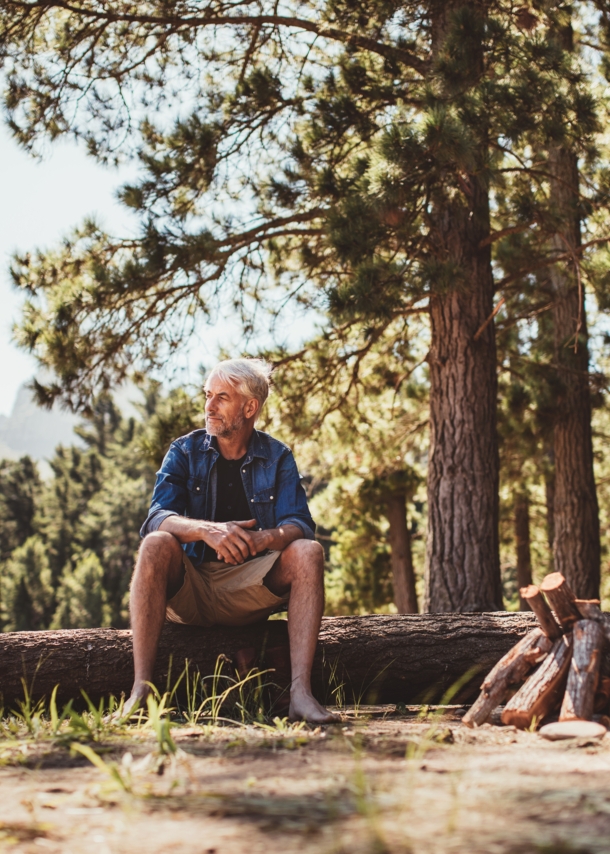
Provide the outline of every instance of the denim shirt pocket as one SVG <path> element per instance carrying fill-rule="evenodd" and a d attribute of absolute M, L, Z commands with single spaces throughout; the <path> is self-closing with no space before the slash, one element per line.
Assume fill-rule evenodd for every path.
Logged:
<path fill-rule="evenodd" d="M 275 528 L 275 502 L 276 498 L 273 486 L 255 491 L 251 503 L 254 509 L 254 516 L 257 520 L 263 529 Z"/>
<path fill-rule="evenodd" d="M 206 519 L 207 492 L 205 479 L 200 477 L 189 476 L 187 480 L 188 502 L 187 511 L 187 515 L 192 518 L 199 519 Z"/>

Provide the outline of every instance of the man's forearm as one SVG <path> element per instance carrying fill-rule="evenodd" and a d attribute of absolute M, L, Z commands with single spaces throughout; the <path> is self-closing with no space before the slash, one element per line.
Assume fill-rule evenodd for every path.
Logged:
<path fill-rule="evenodd" d="M 219 527 L 217 523 L 194 519 L 176 515 L 172 515 L 165 518 L 158 529 L 171 533 L 182 543 L 187 543 L 201 541 L 207 541 L 209 534 L 213 532 Z M 244 533 L 252 537 L 256 545 L 256 551 L 261 552 L 266 549 L 273 550 L 282 550 L 293 541 L 303 537 L 303 532 L 298 525 L 288 524 L 277 528 L 260 531 L 252 530 Z"/>
<path fill-rule="evenodd" d="M 281 551 L 292 542 L 304 536 L 301 529 L 298 525 L 288 524 L 278 528 L 270 529 L 258 533 L 258 536 L 265 535 L 264 548 L 274 551 Z"/>
<path fill-rule="evenodd" d="M 172 515 L 165 518 L 159 527 L 160 530 L 173 534 L 177 538 L 180 543 L 187 543 L 201 541 L 203 540 L 207 529 L 213 523 L 209 523 L 203 520 L 192 519 L 178 515 Z"/>

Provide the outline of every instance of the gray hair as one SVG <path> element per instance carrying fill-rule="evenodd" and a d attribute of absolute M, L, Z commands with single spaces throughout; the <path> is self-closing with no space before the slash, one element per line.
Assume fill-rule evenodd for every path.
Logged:
<path fill-rule="evenodd" d="M 224 360 L 217 364 L 208 375 L 204 388 L 212 377 L 216 376 L 230 383 L 241 394 L 249 398 L 255 398 L 259 403 L 259 413 L 267 399 L 271 388 L 271 374 L 273 369 L 272 365 L 261 359 L 253 358 L 237 358 L 239 359 Z"/>

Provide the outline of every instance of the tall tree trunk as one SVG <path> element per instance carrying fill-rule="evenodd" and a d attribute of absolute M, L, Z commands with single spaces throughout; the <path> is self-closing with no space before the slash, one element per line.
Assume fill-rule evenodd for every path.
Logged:
<path fill-rule="evenodd" d="M 392 576 L 394 595 L 394 603 L 399 614 L 418 613 L 418 606 L 415 585 L 415 579 L 411 547 L 411 536 L 407 526 L 406 509 L 406 496 L 402 494 L 394 494 L 389 497 L 386 509 L 389 526 L 389 540 L 391 548 L 391 556 Z"/>
<path fill-rule="evenodd" d="M 432 243 L 436 263 L 454 271 L 454 287 L 433 293 L 430 300 L 431 342 L 429 358 L 430 380 L 430 453 L 428 471 L 428 529 L 425 610 L 435 612 L 472 612 L 502 609 L 498 535 L 498 449 L 496 429 L 496 405 L 497 389 L 495 335 L 493 320 L 482 329 L 493 311 L 493 286 L 490 247 L 480 245 L 489 234 L 489 193 L 483 176 L 488 147 L 480 142 L 474 174 L 461 173 L 461 191 L 450 194 L 440 180 L 431 197 Z M 466 5 L 477 14 L 485 15 L 484 3 L 438 3 L 434 5 L 433 52 L 438 60 L 455 10 Z M 482 49 L 479 60 L 482 73 Z"/>
<path fill-rule="evenodd" d="M 520 589 L 532 584 L 531 556 L 530 545 L 530 527 L 529 496 L 526 491 L 520 491 L 515 494 L 514 509 L 514 518 L 517 565 L 517 582 Z M 528 602 L 520 596 L 520 610 L 525 611 L 530 609 Z"/>
<path fill-rule="evenodd" d="M 581 242 L 579 208 L 579 174 L 576 154 L 561 146 L 552 146 L 549 150 L 550 193 L 551 207 L 560 224 L 551 242 L 556 254 L 574 253 L 572 260 L 557 263 L 551 269 L 551 282 L 553 290 L 553 308 L 555 359 L 558 383 L 558 397 L 555 417 L 553 441 L 555 464 L 554 529 L 554 570 L 562 573 L 579 598 L 596 598 L 599 594 L 600 572 L 600 540 L 598 506 L 594 476 L 591 424 L 591 404 L 588 373 L 589 367 L 588 336 L 585 309 L 584 291 L 579 271 L 579 256 L 575 253 Z M 566 27 L 552 36 L 560 39 L 564 50 L 572 50 L 572 27 Z"/>
<path fill-rule="evenodd" d="M 546 526 L 547 540 L 549 548 L 549 563 L 548 572 L 554 572 L 554 561 L 553 556 L 555 525 L 554 520 L 555 484 L 555 467 L 553 447 L 551 443 L 546 454 L 549 463 L 545 467 L 544 473 L 545 487 L 546 517 Z"/>

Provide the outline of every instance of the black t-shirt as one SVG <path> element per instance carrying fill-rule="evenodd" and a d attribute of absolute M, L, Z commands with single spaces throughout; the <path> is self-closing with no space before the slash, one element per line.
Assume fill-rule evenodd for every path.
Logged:
<path fill-rule="evenodd" d="M 216 463 L 217 469 L 217 494 L 214 521 L 222 522 L 243 521 L 253 518 L 244 489 L 241 474 L 241 467 L 245 459 L 246 455 L 237 460 L 228 460 L 220 455 Z M 204 561 L 217 561 L 218 557 L 214 549 L 206 545 L 204 556 Z"/>
<path fill-rule="evenodd" d="M 252 518 L 252 512 L 248 505 L 241 475 L 241 467 L 245 459 L 246 455 L 237 460 L 228 460 L 220 455 L 217 461 L 217 495 L 215 516 L 214 521 L 222 522 L 243 521 Z"/>

